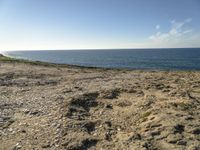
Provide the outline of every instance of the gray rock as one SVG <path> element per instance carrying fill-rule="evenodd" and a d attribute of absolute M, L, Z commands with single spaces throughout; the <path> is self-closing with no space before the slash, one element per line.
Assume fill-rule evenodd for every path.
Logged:
<path fill-rule="evenodd" d="M 193 129 L 192 133 L 198 135 L 200 134 L 200 128 L 197 128 Z"/>

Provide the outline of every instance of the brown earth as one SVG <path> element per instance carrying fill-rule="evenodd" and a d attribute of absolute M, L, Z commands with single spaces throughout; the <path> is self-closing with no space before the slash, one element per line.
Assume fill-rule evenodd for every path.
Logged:
<path fill-rule="evenodd" d="M 95 149 L 102 150 L 112 149 L 117 150 L 166 150 L 170 149 L 181 150 L 200 150 L 200 72 L 162 71 L 138 71 L 99 69 L 72 67 L 55 67 L 26 64 L 24 63 L 8 63 L 0 62 L 0 149 L 5 150 L 32 149 L 36 150 L 41 149 L 60 150 L 64 149 L 71 150 L 91 150 Z"/>

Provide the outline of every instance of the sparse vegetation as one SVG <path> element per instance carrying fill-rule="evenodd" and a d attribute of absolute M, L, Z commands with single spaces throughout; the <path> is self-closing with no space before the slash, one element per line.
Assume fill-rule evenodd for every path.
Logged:
<path fill-rule="evenodd" d="M 193 108 L 193 105 L 189 103 L 183 102 L 177 102 L 175 103 L 171 103 L 171 105 L 182 110 L 189 110 Z"/>
<path fill-rule="evenodd" d="M 148 112 L 143 112 L 145 113 L 141 114 L 140 118 L 142 122 L 144 122 L 148 120 L 148 116 L 152 115 L 151 114 L 151 111 L 146 111 Z"/>
<path fill-rule="evenodd" d="M 18 59 L 5 56 L 1 55 L 0 56 L 0 61 L 2 62 L 17 63 L 24 63 L 34 65 L 39 65 L 49 67 L 67 67 L 67 65 L 61 64 L 57 64 L 45 62 L 37 61 L 33 61 L 22 59 Z"/>

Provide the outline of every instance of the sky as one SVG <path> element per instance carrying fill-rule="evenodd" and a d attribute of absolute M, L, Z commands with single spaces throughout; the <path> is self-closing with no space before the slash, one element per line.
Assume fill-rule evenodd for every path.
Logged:
<path fill-rule="evenodd" d="M 170 48 L 193 47 L 200 47 L 200 0 L 0 0 L 0 50 L 44 50 L 67 49 L 96 49 L 127 48 Z"/>

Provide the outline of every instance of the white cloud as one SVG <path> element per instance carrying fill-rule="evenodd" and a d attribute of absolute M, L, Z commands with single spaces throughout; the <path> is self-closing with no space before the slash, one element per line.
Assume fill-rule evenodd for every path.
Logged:
<path fill-rule="evenodd" d="M 160 25 L 156 25 L 156 28 L 157 30 L 160 29 Z"/>
<path fill-rule="evenodd" d="M 153 43 L 154 41 L 154 45 L 161 45 L 163 46 L 169 44 L 167 45 L 171 44 L 172 45 L 178 42 L 180 43 L 181 40 L 185 38 L 186 35 L 190 34 L 193 30 L 191 29 L 186 28 L 185 25 L 189 23 L 193 20 L 190 18 L 189 18 L 185 19 L 185 20 L 181 22 L 177 22 L 176 20 L 172 20 L 171 23 L 171 27 L 169 31 L 167 32 L 161 33 L 163 32 L 158 32 L 150 36 L 149 38 Z M 160 26 L 157 29 L 157 25 L 156 28 L 157 30 Z"/>
<path fill-rule="evenodd" d="M 184 21 L 188 23 L 192 21 L 192 18 L 188 18 Z"/>

